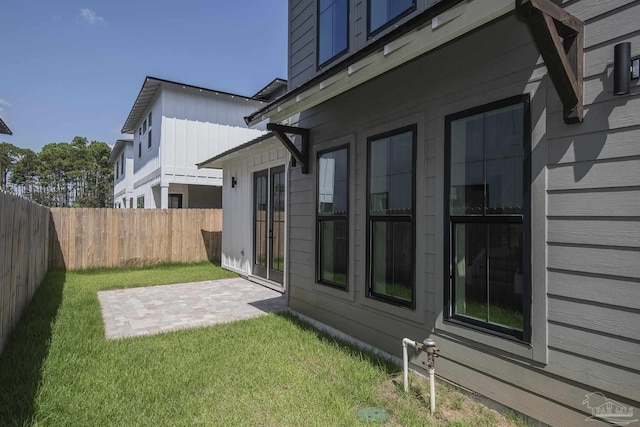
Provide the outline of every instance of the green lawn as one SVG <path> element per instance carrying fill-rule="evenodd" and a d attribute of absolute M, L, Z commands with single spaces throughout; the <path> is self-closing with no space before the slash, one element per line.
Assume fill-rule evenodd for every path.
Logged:
<path fill-rule="evenodd" d="M 390 425 L 512 425 L 500 416 L 443 388 L 440 411 L 435 418 L 428 415 L 428 383 L 414 377 L 412 393 L 404 394 L 396 380 L 400 369 L 319 333 L 289 315 L 268 315 L 255 319 L 205 328 L 178 331 L 160 335 L 111 341 L 105 340 L 97 294 L 99 290 L 214 279 L 233 276 L 210 263 L 189 266 L 165 266 L 156 268 L 82 272 L 51 272 L 36 294 L 0 358 L 0 425 L 75 426 L 196 426 L 200 425 L 243 426 L 320 426 L 361 425 L 356 416 L 357 409 L 370 406 L 383 407 L 391 413 Z"/>

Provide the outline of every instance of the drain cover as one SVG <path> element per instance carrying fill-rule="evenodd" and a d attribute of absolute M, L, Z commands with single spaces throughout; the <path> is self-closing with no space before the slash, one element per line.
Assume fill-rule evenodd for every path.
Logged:
<path fill-rule="evenodd" d="M 386 410 L 374 407 L 368 407 L 359 410 L 357 414 L 358 418 L 363 421 L 370 422 L 375 422 L 379 424 L 382 424 L 389 420 L 389 415 Z"/>

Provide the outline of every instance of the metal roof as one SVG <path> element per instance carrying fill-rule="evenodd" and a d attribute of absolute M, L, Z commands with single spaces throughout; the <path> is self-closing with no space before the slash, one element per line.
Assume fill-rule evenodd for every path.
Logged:
<path fill-rule="evenodd" d="M 122 129 L 121 132 L 125 134 L 132 134 L 136 132 L 136 128 L 143 119 L 162 84 L 174 85 L 183 88 L 190 88 L 226 96 L 237 97 L 248 100 L 260 101 L 252 97 L 196 86 L 154 77 L 150 76 L 146 76 L 142 86 L 138 95 Z"/>
<path fill-rule="evenodd" d="M 287 83 L 287 79 L 277 78 L 273 80 L 263 88 L 256 93 L 252 98 L 263 100 L 271 100 L 271 95 L 275 92 L 283 87 L 286 87 Z"/>
<path fill-rule="evenodd" d="M 109 162 L 113 162 L 117 160 L 117 156 L 118 156 L 121 150 L 123 150 L 126 144 L 130 144 L 133 145 L 133 139 L 118 139 L 115 144 L 111 152 L 108 160 Z"/>
<path fill-rule="evenodd" d="M 268 133 L 226 151 L 198 164 L 197 165 L 199 169 L 204 168 L 220 169 L 222 166 L 222 162 L 236 156 L 240 152 L 248 149 L 256 145 L 264 142 L 273 139 L 273 142 L 279 142 L 274 132 L 268 132 Z"/>
<path fill-rule="evenodd" d="M 0 134 L 5 134 L 12 135 L 12 132 L 0 117 Z"/>

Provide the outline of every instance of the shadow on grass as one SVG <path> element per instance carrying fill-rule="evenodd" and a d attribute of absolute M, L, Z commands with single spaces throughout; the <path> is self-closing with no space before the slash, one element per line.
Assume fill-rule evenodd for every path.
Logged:
<path fill-rule="evenodd" d="M 42 378 L 43 365 L 49 353 L 52 335 L 52 327 L 61 303 L 66 274 L 63 270 L 50 271 L 41 285 L 35 293 L 32 300 L 23 313 L 19 322 L 9 338 L 6 346 L 0 357 L 0 426 L 15 426 L 30 425 L 36 411 L 36 398 Z"/>
<path fill-rule="evenodd" d="M 289 312 L 278 312 L 274 314 L 287 320 L 297 326 L 300 330 L 314 333 L 319 341 L 326 344 L 338 346 L 340 350 L 346 353 L 352 357 L 358 358 L 370 364 L 382 368 L 387 375 L 392 376 L 398 374 L 401 368 L 387 360 L 368 351 L 360 348 L 353 344 L 336 338 L 326 333 L 315 328 L 310 324 L 302 320 Z"/>

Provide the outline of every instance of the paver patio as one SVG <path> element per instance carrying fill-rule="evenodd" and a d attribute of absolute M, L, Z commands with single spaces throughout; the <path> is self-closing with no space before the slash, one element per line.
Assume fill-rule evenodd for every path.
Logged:
<path fill-rule="evenodd" d="M 109 339 L 156 334 L 172 330 L 206 326 L 254 317 L 271 312 L 283 311 L 287 307 L 282 294 L 254 283 L 242 278 L 234 278 L 213 281 L 102 291 L 98 292 L 105 329 L 105 335 Z"/>

